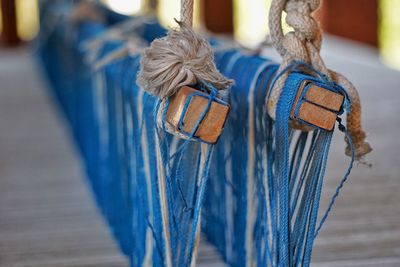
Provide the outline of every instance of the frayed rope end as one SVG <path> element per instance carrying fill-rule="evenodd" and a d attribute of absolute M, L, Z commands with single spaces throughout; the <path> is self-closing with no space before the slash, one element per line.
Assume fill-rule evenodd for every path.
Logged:
<path fill-rule="evenodd" d="M 142 55 L 141 64 L 141 68 L 139 72 L 137 82 L 140 87 L 150 93 L 162 99 L 170 96 L 176 93 L 178 89 L 185 85 L 195 84 L 203 81 L 210 84 L 219 90 L 226 89 L 232 85 L 233 81 L 226 78 L 218 71 L 215 65 L 213 51 L 209 43 L 203 38 L 194 32 L 192 28 L 184 23 L 178 22 L 180 30 L 171 29 L 166 37 L 156 39 L 151 43 L 150 47 L 146 49 Z"/>
<path fill-rule="evenodd" d="M 364 162 L 365 162 L 364 159 L 366 155 L 373 151 L 373 150 L 370 144 L 365 140 L 364 140 L 361 142 L 354 143 L 354 154 L 356 161 L 361 163 Z M 345 153 L 347 156 L 351 156 L 352 155 L 351 148 L 349 144 L 348 143 L 345 152 Z"/>

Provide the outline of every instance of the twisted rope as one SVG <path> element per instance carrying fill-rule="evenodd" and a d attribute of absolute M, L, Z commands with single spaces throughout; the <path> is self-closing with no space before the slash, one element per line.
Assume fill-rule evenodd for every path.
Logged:
<path fill-rule="evenodd" d="M 167 36 L 154 40 L 149 47 L 143 53 L 141 61 L 141 67 L 137 81 L 141 88 L 158 97 L 164 99 L 176 93 L 182 86 L 200 83 L 204 84 L 208 83 L 219 90 L 227 89 L 232 85 L 233 81 L 225 78 L 217 69 L 214 62 L 214 54 L 209 42 L 195 32 L 192 27 L 193 15 L 193 0 L 181 0 L 181 21 L 178 22 L 180 30 L 170 30 Z"/>
<path fill-rule="evenodd" d="M 193 25 L 193 13 L 194 1 L 192 0 L 181 0 L 181 4 L 180 15 L 181 22 L 185 23 L 186 25 L 191 26 Z"/>
<path fill-rule="evenodd" d="M 312 15 L 320 6 L 320 0 L 273 0 L 271 6 L 269 16 L 269 24 L 271 39 L 274 46 L 282 58 L 282 63 L 277 73 L 285 70 L 292 62 L 299 61 L 305 62 L 311 65 L 318 71 L 325 75 L 328 80 L 336 82 L 347 90 L 351 101 L 351 110 L 347 117 L 347 125 L 350 136 L 355 147 L 355 157 L 359 159 L 373 150 L 366 140 L 366 135 L 362 128 L 361 121 L 361 106 L 359 96 L 355 88 L 348 79 L 342 75 L 328 69 L 320 55 L 322 39 L 322 31 L 319 24 Z M 277 80 L 271 91 L 270 95 L 267 101 L 267 107 L 269 115 L 274 119 L 276 118 L 276 106 L 289 72 L 285 72 Z M 287 12 L 286 21 L 294 30 L 286 34 L 283 33 L 281 20 L 283 12 Z M 351 155 L 349 144 L 346 150 L 346 155 Z M 300 127 L 301 130 L 311 130 L 306 127 Z"/>

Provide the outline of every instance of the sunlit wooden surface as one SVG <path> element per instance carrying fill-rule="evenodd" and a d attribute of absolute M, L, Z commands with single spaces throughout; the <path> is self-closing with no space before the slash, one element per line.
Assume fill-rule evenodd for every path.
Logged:
<path fill-rule="evenodd" d="M 83 178 L 82 169 L 66 128 L 57 111 L 50 103 L 44 84 L 39 78 L 39 72 L 32 59 L 24 49 L 11 52 L 0 52 L 0 194 L 0 267 L 55 267 L 62 266 L 103 267 L 126 266 L 124 257 L 120 256 L 101 217 L 97 212 L 92 198 Z"/>
<path fill-rule="evenodd" d="M 0 51 L 0 267 L 118 267 L 128 266 L 125 258 L 121 256 L 95 206 L 90 191 L 86 185 L 79 158 L 74 149 L 65 125 L 50 100 L 45 89 L 46 84 L 40 79 L 38 69 L 33 63 L 33 59 L 25 49 L 11 52 Z M 368 158 L 374 167 L 356 166 L 354 171 L 329 219 L 316 243 L 313 266 L 323 267 L 354 266 L 400 267 L 400 116 L 400 73 L 388 69 L 379 63 L 377 52 L 371 48 L 330 38 L 323 50 L 329 66 L 339 70 L 349 76 L 359 88 L 364 106 L 364 124 L 369 133 L 369 139 L 375 150 Z M 329 167 L 326 178 L 327 189 L 324 194 L 323 208 L 345 170 L 348 159 L 343 156 L 344 146 L 342 135 L 337 134 L 332 147 Z M 200 266 L 222 266 L 215 251 L 210 246 L 202 246 L 200 250 Z"/>

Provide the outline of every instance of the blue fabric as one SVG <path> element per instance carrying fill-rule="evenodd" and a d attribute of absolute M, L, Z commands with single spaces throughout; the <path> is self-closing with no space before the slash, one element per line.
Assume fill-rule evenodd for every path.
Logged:
<path fill-rule="evenodd" d="M 86 22 L 73 27 L 60 20 L 51 32 L 44 26 L 39 39 L 39 57 L 55 98 L 71 127 L 71 132 L 79 150 L 97 203 L 122 251 L 130 260 L 132 266 L 189 266 L 194 256 L 198 224 L 201 223 L 202 232 L 215 247 L 229 266 L 309 266 L 315 237 L 319 230 L 317 219 L 323 180 L 332 133 L 317 129 L 309 134 L 289 129 L 289 116 L 298 87 L 306 78 L 335 91 L 343 90 L 320 77 L 316 78 L 292 70 L 278 103 L 276 121 L 272 121 L 266 112 L 265 103 L 271 84 L 277 76 L 278 64 L 258 56 L 246 55 L 236 48 L 217 52 L 215 58 L 218 69 L 226 76 L 235 80 L 230 96 L 231 111 L 221 137 L 216 145 L 201 144 L 192 140 L 183 140 L 169 134 L 156 126 L 155 113 L 160 107 L 160 101 L 137 87 L 136 78 L 140 65 L 140 56 L 128 56 L 114 61 L 96 72 L 87 61 L 87 51 L 82 50 L 82 45 L 88 40 L 104 33 L 109 26 L 127 19 L 110 13 L 107 25 Z M 137 32 L 147 43 L 167 32 L 156 21 L 139 26 Z M 104 43 L 96 57 L 102 58 L 122 45 L 120 41 Z M 213 38 L 210 42 L 217 47 L 223 42 Z M 60 9 L 47 7 L 48 16 Z"/>

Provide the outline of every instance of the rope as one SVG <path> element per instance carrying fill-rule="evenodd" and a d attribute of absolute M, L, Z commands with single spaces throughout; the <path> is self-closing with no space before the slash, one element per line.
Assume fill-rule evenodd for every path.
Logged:
<path fill-rule="evenodd" d="M 192 0 L 181 0 L 181 7 L 180 11 L 181 21 L 182 22 L 189 26 L 192 26 L 193 24 L 193 11 L 194 1 Z"/>
<path fill-rule="evenodd" d="M 361 106 L 359 96 L 355 88 L 348 79 L 341 75 L 328 69 L 320 55 L 322 39 L 322 31 L 319 24 L 311 14 L 317 10 L 320 5 L 320 0 L 273 0 L 271 6 L 269 16 L 269 24 L 271 39 L 274 46 L 282 58 L 282 63 L 277 73 L 279 73 L 286 69 L 290 64 L 296 61 L 301 61 L 309 64 L 319 72 L 323 74 L 328 81 L 333 81 L 337 83 L 348 90 L 351 103 L 351 107 L 350 112 L 347 118 L 348 131 L 355 148 L 355 158 L 359 159 L 373 150 L 366 140 L 366 135 L 362 128 L 361 121 Z M 269 115 L 274 119 L 276 118 L 276 106 L 289 72 L 285 72 L 276 81 L 267 100 L 267 107 Z M 283 33 L 281 20 L 283 12 L 287 12 L 286 21 L 294 30 L 286 34 Z M 349 141 L 346 151 L 346 155 L 351 155 Z M 301 130 L 309 130 L 309 128 L 300 127 Z"/>
<path fill-rule="evenodd" d="M 217 69 L 214 62 L 214 54 L 212 48 L 206 39 L 195 33 L 191 26 L 193 17 L 193 0 L 182 0 L 181 5 L 181 19 L 184 21 L 178 22 L 180 30 L 170 30 L 167 36 L 154 40 L 148 48 L 143 52 L 141 63 L 141 69 L 138 75 L 137 81 L 141 88 L 162 99 L 166 98 L 176 93 L 182 86 L 194 84 L 204 81 L 210 84 L 219 90 L 226 89 L 232 85 L 233 81 L 225 78 Z"/>
<path fill-rule="evenodd" d="M 212 103 L 223 97 L 234 81 L 225 78 L 217 69 L 214 60 L 214 52 L 208 41 L 196 33 L 193 29 L 193 0 L 181 0 L 181 8 L 180 21 L 177 21 L 180 29 L 171 29 L 166 36 L 153 40 L 149 47 L 141 55 L 141 66 L 137 79 L 137 84 L 144 90 L 158 98 L 158 104 L 154 115 L 157 127 L 156 131 L 160 131 L 158 148 L 160 152 L 157 160 L 163 175 L 159 180 L 166 180 L 166 189 L 161 193 L 163 206 L 167 208 L 162 217 L 165 221 L 168 220 L 170 224 L 164 223 L 163 230 L 167 231 L 165 249 L 171 252 L 166 258 L 175 266 L 192 266 L 195 262 L 200 231 L 201 206 L 202 208 L 214 146 L 202 143 L 198 155 L 196 164 L 190 160 L 191 153 L 187 149 L 194 144 L 193 140 L 199 140 L 195 135 L 201 123 L 208 114 Z M 166 115 L 169 105 L 169 97 L 173 95 L 185 85 L 196 85 L 202 88 L 204 92 L 208 92 L 208 101 L 191 132 L 187 133 L 174 127 L 167 122 Z M 162 151 L 169 151 L 168 142 L 169 138 L 166 131 L 185 140 L 181 146 L 177 148 L 170 158 L 162 157 Z M 189 173 L 184 176 L 181 172 L 187 163 L 197 167 L 192 174 L 197 179 L 195 184 L 188 184 L 192 180 Z M 177 209 L 173 207 L 177 203 L 184 209 L 177 214 L 180 216 L 173 216 Z M 183 109 L 181 114 L 187 114 L 189 99 Z M 170 190 L 172 184 L 176 185 L 176 189 Z M 182 127 L 183 121 L 183 116 L 179 122 Z M 189 97 L 194 97 L 195 93 Z"/>

